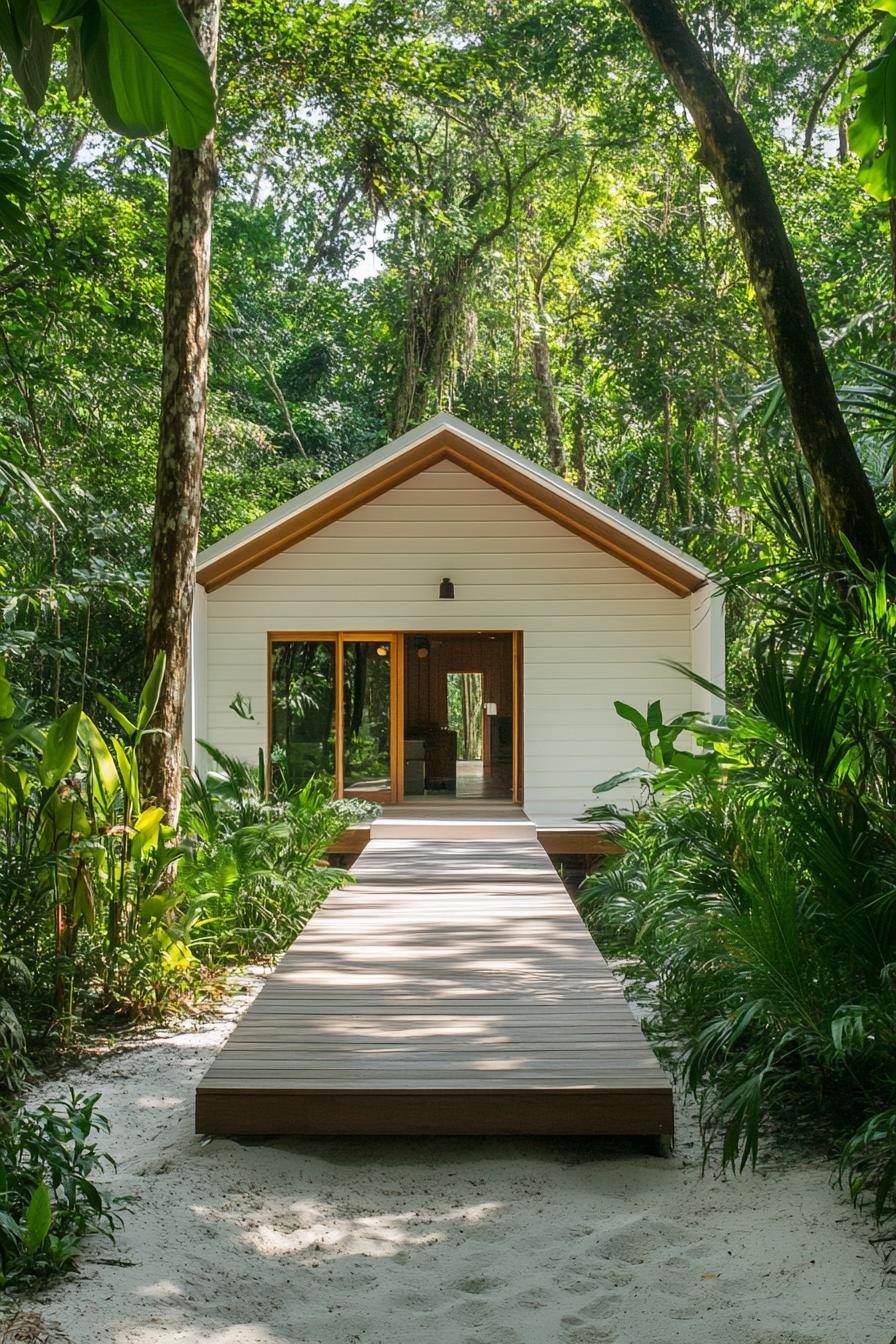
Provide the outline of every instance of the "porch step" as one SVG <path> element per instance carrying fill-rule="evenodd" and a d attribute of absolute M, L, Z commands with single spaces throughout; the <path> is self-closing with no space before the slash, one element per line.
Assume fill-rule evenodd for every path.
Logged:
<path fill-rule="evenodd" d="M 418 818 L 394 816 L 386 814 L 371 823 L 371 841 L 400 840 L 430 840 L 447 841 L 494 840 L 524 842 L 534 842 L 538 839 L 535 825 L 522 813 L 517 817 L 490 817 L 486 814 L 462 818 L 450 816 L 442 817 L 422 816 Z"/>

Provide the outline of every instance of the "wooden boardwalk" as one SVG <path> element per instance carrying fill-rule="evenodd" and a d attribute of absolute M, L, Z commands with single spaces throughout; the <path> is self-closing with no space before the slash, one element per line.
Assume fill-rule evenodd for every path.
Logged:
<path fill-rule="evenodd" d="M 441 821 L 433 839 L 425 828 L 379 827 L 352 871 L 357 883 L 330 896 L 297 939 L 235 1029 L 199 1085 L 196 1103 L 196 1131 L 207 1134 L 672 1134 L 672 1091 L 624 998 L 529 823 L 511 809 L 506 820 L 495 814 L 493 829 L 457 823 L 453 839 Z"/>

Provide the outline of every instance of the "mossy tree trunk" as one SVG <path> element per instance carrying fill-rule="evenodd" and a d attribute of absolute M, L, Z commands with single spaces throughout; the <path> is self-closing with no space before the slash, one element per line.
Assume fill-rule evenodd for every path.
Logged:
<path fill-rule="evenodd" d="M 835 540 L 845 534 L 863 560 L 896 569 L 896 558 L 871 488 L 845 424 L 790 241 L 761 154 L 746 123 L 672 0 L 623 0 L 643 36 L 693 119 L 701 144 L 701 160 L 717 184 L 739 240 L 791 416 L 797 441 L 813 478 L 826 525 Z"/>
<path fill-rule="evenodd" d="M 171 149 L 168 190 L 167 249 L 164 309 L 160 432 L 144 663 L 149 670 L 159 652 L 166 654 L 166 673 L 155 724 L 160 731 L 145 738 L 142 760 L 143 788 L 165 811 L 168 822 L 176 826 L 180 808 L 184 708 L 200 510 L 207 404 L 211 215 L 216 182 L 214 136 L 212 132 L 197 150 Z M 214 76 L 221 0 L 181 0 L 181 5 Z"/>

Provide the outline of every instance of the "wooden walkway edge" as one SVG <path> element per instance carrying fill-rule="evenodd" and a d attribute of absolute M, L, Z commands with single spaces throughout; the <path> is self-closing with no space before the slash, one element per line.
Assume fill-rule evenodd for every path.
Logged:
<path fill-rule="evenodd" d="M 331 895 L 309 922 L 236 1027 L 196 1090 L 196 1129 L 203 1134 L 672 1134 L 672 1089 L 633 1017 L 618 984 L 529 825 L 486 839 L 458 827 L 457 838 L 398 837 L 372 840 L 353 869 L 356 883 Z"/>

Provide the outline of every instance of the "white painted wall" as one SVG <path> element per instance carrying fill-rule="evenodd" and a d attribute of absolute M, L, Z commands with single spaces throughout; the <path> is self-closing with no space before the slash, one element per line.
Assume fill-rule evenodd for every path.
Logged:
<path fill-rule="evenodd" d="M 716 609 L 708 618 L 699 600 L 677 597 L 641 574 L 447 460 L 432 467 L 208 595 L 194 639 L 197 685 L 205 685 L 205 696 L 196 694 L 194 720 L 217 747 L 252 761 L 267 740 L 267 632 L 272 631 L 341 631 L 522 630 L 524 639 L 524 699 L 525 807 L 535 819 L 573 819 L 591 799 L 597 781 L 641 763 L 640 745 L 631 727 L 616 716 L 612 702 L 619 698 L 643 708 L 649 699 L 661 698 L 666 716 L 702 705 L 688 680 L 663 665 L 665 659 L 699 667 L 703 675 L 716 674 L 721 635 Z M 251 700 L 254 719 L 246 722 L 227 707 L 238 693 Z M 438 583 L 445 574 L 455 581 L 455 601 L 438 600 Z"/>

